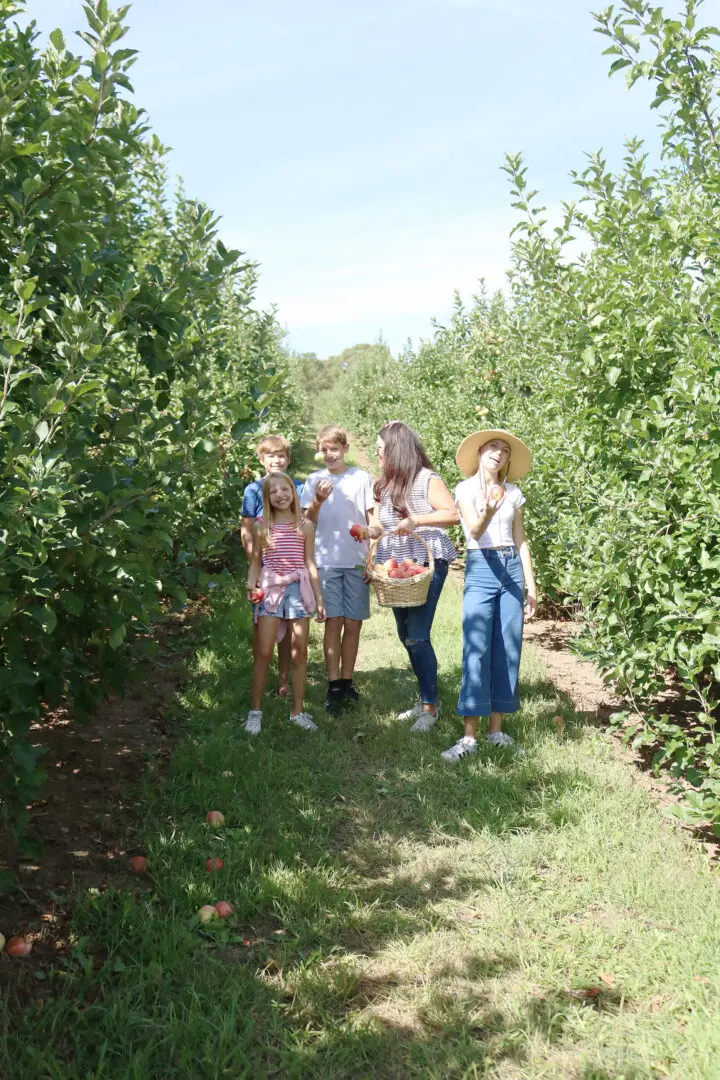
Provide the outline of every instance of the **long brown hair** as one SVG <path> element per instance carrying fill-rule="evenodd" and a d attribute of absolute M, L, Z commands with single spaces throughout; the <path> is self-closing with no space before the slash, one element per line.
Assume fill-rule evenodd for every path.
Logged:
<path fill-rule="evenodd" d="M 402 516 L 408 516 L 407 502 L 414 480 L 422 468 L 434 470 L 425 450 L 416 433 L 407 425 L 400 421 L 391 421 L 380 429 L 378 436 L 382 439 L 384 446 L 384 461 L 382 473 L 375 485 L 375 498 L 379 503 L 388 491 L 394 509 Z"/>

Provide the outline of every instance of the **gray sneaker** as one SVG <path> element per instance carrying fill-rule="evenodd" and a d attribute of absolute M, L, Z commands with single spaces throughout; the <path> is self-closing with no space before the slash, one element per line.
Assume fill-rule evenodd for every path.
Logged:
<path fill-rule="evenodd" d="M 261 733 L 262 721 L 262 710 L 249 710 L 247 718 L 244 727 L 245 732 L 251 735 L 256 735 Z"/>
<path fill-rule="evenodd" d="M 441 758 L 449 763 L 457 763 L 463 758 L 476 752 L 477 750 L 477 739 L 470 737 L 464 736 L 451 747 L 441 753 Z"/>
<path fill-rule="evenodd" d="M 318 730 L 318 726 L 313 721 L 311 717 L 306 712 L 302 712 L 290 717 L 290 722 L 299 727 L 309 731 L 314 731 Z"/>
<path fill-rule="evenodd" d="M 406 721 L 415 719 L 421 715 L 422 711 L 422 705 L 418 702 L 411 708 L 397 714 L 395 719 L 402 721 Z"/>
<path fill-rule="evenodd" d="M 515 740 L 505 732 L 499 731 L 486 735 L 486 741 L 497 747 L 507 747 L 515 745 Z"/>
<path fill-rule="evenodd" d="M 411 732 L 428 732 L 435 724 L 440 715 L 441 709 L 441 703 L 437 702 L 434 713 L 422 711 L 422 706 L 417 721 L 410 729 Z"/>

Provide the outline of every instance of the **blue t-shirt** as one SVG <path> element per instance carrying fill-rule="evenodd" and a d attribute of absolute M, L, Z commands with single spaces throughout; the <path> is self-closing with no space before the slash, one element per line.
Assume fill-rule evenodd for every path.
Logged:
<path fill-rule="evenodd" d="M 262 487 L 262 479 L 258 479 L 250 483 L 244 490 L 241 514 L 242 517 L 256 518 L 262 516 L 263 510 Z M 303 487 L 303 481 L 293 480 L 298 493 L 299 499 L 302 495 Z"/>

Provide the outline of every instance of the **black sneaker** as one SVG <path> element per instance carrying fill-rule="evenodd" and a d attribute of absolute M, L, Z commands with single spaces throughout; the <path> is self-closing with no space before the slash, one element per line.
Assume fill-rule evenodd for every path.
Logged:
<path fill-rule="evenodd" d="M 354 703 L 358 702 L 361 696 L 359 692 L 352 682 L 352 679 L 341 679 L 342 689 L 342 694 L 344 699 Z"/>
<path fill-rule="evenodd" d="M 337 715 L 342 709 L 344 695 L 341 680 L 337 679 L 328 683 L 328 689 L 325 704 L 326 711 L 332 715 Z"/>

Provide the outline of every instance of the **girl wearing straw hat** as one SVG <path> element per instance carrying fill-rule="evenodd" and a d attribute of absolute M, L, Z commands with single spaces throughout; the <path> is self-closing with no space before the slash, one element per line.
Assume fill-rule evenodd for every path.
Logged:
<path fill-rule="evenodd" d="M 518 687 L 522 640 L 524 592 L 527 588 L 524 619 L 535 616 L 537 601 L 531 557 L 524 530 L 522 508 L 526 498 L 512 481 L 524 476 L 531 467 L 531 453 L 521 440 L 502 429 L 490 429 L 473 433 L 460 444 L 455 460 L 467 479 L 456 486 L 455 497 L 467 543 L 467 558 L 463 603 L 463 650 L 462 683 L 457 712 L 464 718 L 465 732 L 460 740 L 441 754 L 444 760 L 454 763 L 476 751 L 479 716 L 489 716 L 488 741 L 495 746 L 511 746 L 515 740 L 502 731 L 502 714 L 516 712 L 520 707 Z"/>

